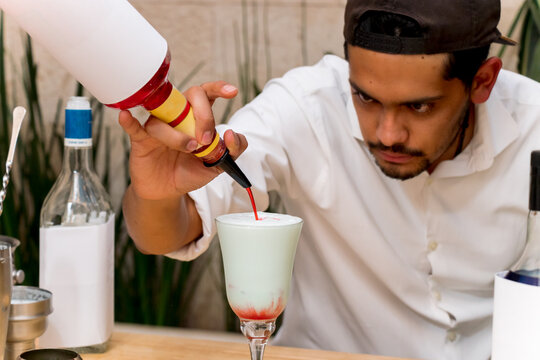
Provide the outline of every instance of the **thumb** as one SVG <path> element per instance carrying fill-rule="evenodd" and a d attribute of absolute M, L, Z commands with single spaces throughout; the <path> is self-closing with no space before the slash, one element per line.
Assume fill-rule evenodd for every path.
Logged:
<path fill-rule="evenodd" d="M 136 118 L 133 117 L 130 112 L 126 110 L 122 110 L 119 114 L 119 118 L 118 121 L 120 125 L 129 137 L 132 142 L 136 142 L 141 141 L 148 138 L 149 136 Z"/>

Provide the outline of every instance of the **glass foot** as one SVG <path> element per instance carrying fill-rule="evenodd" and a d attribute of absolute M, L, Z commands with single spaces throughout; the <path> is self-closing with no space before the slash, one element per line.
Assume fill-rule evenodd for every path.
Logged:
<path fill-rule="evenodd" d="M 247 339 L 250 347 L 251 359 L 254 360 L 262 360 L 265 348 L 268 340 L 275 330 L 275 320 L 241 320 L 240 328 L 242 332 Z"/>

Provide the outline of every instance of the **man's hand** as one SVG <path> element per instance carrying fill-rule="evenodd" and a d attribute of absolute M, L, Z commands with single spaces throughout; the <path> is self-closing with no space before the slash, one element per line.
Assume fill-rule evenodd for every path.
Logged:
<path fill-rule="evenodd" d="M 229 98 L 236 96 L 238 90 L 224 81 L 207 83 L 188 89 L 184 94 L 192 106 L 196 123 L 196 139 L 173 129 L 167 124 L 151 115 L 143 127 L 128 111 L 120 111 L 119 122 L 130 138 L 131 143 L 130 166 L 130 171 L 132 186 L 137 196 L 145 199 L 154 200 L 177 198 L 182 195 L 205 185 L 221 172 L 217 167 L 208 168 L 203 165 L 201 160 L 190 153 L 197 148 L 198 144 L 205 145 L 209 144 L 213 139 L 215 130 L 215 124 L 211 106 L 218 97 Z M 244 136 L 229 130 L 224 134 L 223 139 L 233 158 L 241 154 L 247 146 L 247 142 Z"/>
<path fill-rule="evenodd" d="M 229 98 L 236 96 L 238 89 L 222 81 L 205 84 L 188 89 L 184 94 L 191 104 L 195 120 L 196 138 L 191 137 L 172 128 L 164 122 L 151 116 L 143 126 L 127 111 L 120 112 L 118 121 L 130 138 L 131 143 L 130 166 L 131 184 L 126 191 L 123 202 L 123 210 L 128 231 L 138 248 L 144 253 L 163 254 L 178 250 L 202 234 L 202 223 L 192 199 L 185 194 L 205 185 L 221 172 L 218 167 L 206 168 L 200 159 L 190 153 L 200 144 L 207 145 L 212 141 L 215 133 L 215 124 L 211 106 L 218 97 Z M 247 142 L 244 136 L 229 130 L 222 137 L 232 157 L 237 157 L 247 148 Z"/>

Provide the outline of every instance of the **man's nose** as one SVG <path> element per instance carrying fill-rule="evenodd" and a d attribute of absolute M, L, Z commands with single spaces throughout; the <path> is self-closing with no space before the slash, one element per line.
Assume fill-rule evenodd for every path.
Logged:
<path fill-rule="evenodd" d="M 388 110 L 384 109 L 379 116 L 376 134 L 379 141 L 383 144 L 387 146 L 391 146 L 397 144 L 403 144 L 407 141 L 409 133 L 407 128 L 401 119 L 400 121 L 397 111 L 393 110 Z"/>

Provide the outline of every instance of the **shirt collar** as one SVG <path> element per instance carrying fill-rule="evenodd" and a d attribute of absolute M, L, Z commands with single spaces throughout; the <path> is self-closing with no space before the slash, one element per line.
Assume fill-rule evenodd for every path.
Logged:
<path fill-rule="evenodd" d="M 489 99 L 484 103 L 477 105 L 475 109 L 475 124 L 474 135 L 467 147 L 454 159 L 442 162 L 431 175 L 435 177 L 443 177 L 464 176 L 476 172 L 486 170 L 493 164 L 495 157 L 499 154 L 509 145 L 519 137 L 519 128 L 516 122 L 503 104 L 495 88 Z"/>

